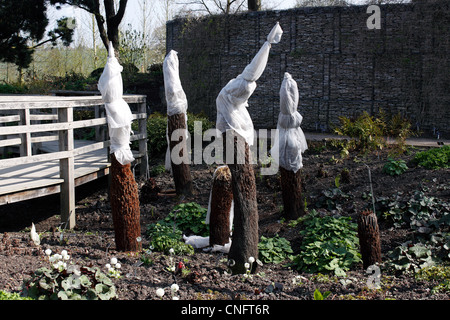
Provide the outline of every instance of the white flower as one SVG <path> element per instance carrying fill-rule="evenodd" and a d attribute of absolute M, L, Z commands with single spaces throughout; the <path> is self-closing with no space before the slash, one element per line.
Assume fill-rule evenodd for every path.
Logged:
<path fill-rule="evenodd" d="M 163 288 L 158 288 L 156 291 L 156 295 L 161 298 L 164 296 L 164 292 L 165 293 Z"/>
<path fill-rule="evenodd" d="M 110 264 L 106 264 L 105 267 L 105 268 L 109 270 L 110 268 L 111 270 L 111 265 Z"/>
<path fill-rule="evenodd" d="M 174 296 L 173 298 L 172 296 L 172 300 L 179 300 L 179 297 Z"/>
<path fill-rule="evenodd" d="M 116 263 L 115 266 L 115 268 L 120 269 L 121 268 L 121 264 L 120 263 Z"/>
<path fill-rule="evenodd" d="M 248 261 L 251 263 L 253 263 L 255 260 L 255 258 L 253 257 L 249 257 Z"/>
<path fill-rule="evenodd" d="M 117 258 L 114 257 L 110 259 L 112 260 L 110 261 L 111 265 L 113 265 L 117 264 L 118 260 L 117 262 Z"/>
<path fill-rule="evenodd" d="M 250 264 L 249 263 L 245 263 L 244 266 L 247 270 L 248 269 L 250 268 Z"/>
<path fill-rule="evenodd" d="M 173 248 L 172 247 L 169 251 L 170 254 L 174 254 L 175 252 Z"/>
<path fill-rule="evenodd" d="M 172 292 L 177 292 L 179 290 L 179 286 L 178 285 L 174 283 L 174 284 L 171 285 L 171 288 Z"/>
<path fill-rule="evenodd" d="M 67 255 L 67 251 L 66 250 L 62 250 L 61 252 L 61 256 L 64 257 Z"/>
<path fill-rule="evenodd" d="M 46 255 L 49 256 L 50 256 L 52 252 L 51 249 L 46 249 L 45 252 Z"/>

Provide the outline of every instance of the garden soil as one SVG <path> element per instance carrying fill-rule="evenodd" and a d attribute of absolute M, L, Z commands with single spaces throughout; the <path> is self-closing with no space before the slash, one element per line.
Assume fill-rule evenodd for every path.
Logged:
<path fill-rule="evenodd" d="M 418 280 L 411 274 L 394 273 L 381 270 L 381 290 L 369 289 L 367 283 L 369 276 L 362 267 L 362 263 L 352 267 L 345 278 L 338 277 L 328 274 L 312 274 L 300 272 L 289 266 L 289 261 L 278 264 L 268 263 L 258 267 L 257 273 L 246 278 L 242 275 L 230 275 L 227 266 L 227 255 L 222 253 L 212 253 L 197 249 L 192 256 L 170 256 L 157 252 L 147 254 L 149 240 L 145 233 L 146 226 L 164 218 L 178 203 L 194 201 L 207 209 L 212 177 L 216 166 L 192 165 L 191 170 L 195 192 L 193 196 L 181 198 L 163 192 L 174 189 L 173 179 L 169 173 L 155 174 L 153 188 L 142 188 L 146 182 L 138 179 L 141 201 L 142 252 L 116 252 L 110 204 L 108 197 L 108 180 L 104 178 L 77 188 L 76 225 L 75 230 L 64 230 L 59 214 L 59 196 L 55 195 L 0 207 L 0 290 L 11 292 L 20 292 L 24 280 L 29 279 L 35 270 L 49 264 L 43 250 L 50 248 L 55 253 L 65 249 L 71 255 L 71 261 L 79 265 L 104 267 L 115 256 L 121 264 L 121 277 L 114 280 L 119 300 L 169 300 L 175 296 L 180 299 L 199 300 L 312 300 L 316 289 L 323 293 L 329 291 L 328 300 L 383 300 L 387 299 L 404 300 L 449 300 L 449 292 L 432 293 L 432 289 L 439 282 Z M 336 178 L 345 167 L 349 172 L 349 179 L 341 179 L 339 183 L 341 190 L 350 197 L 340 204 L 340 210 L 329 211 L 317 208 L 321 213 L 348 216 L 355 222 L 358 214 L 371 206 L 369 175 L 369 167 L 375 197 L 386 197 L 402 191 L 405 196 L 412 195 L 415 190 L 426 190 L 426 194 L 448 202 L 450 198 L 450 169 L 430 170 L 415 166 L 410 162 L 414 153 L 421 149 L 413 149 L 399 157 L 405 160 L 410 169 L 399 176 L 391 176 L 381 171 L 387 157 L 387 149 L 364 156 L 352 154 L 347 159 L 340 159 L 339 150 L 323 143 L 310 143 L 310 148 L 304 155 L 302 173 L 303 189 L 308 209 L 313 209 L 323 190 L 335 187 Z M 260 166 L 255 165 L 259 222 L 259 236 L 273 237 L 277 234 L 289 240 L 296 255 L 299 251 L 301 243 L 300 226 L 290 228 L 282 217 L 282 201 L 279 175 L 260 176 Z M 413 234 L 409 228 L 394 228 L 391 221 L 379 218 L 382 258 L 386 260 L 388 252 L 411 238 Z M 35 246 L 30 239 L 30 227 L 33 222 L 41 238 L 40 246 Z M 186 273 L 175 273 L 170 269 L 180 262 L 184 263 Z M 163 159 L 151 161 L 150 170 L 163 164 Z M 173 296 L 169 288 L 174 283 L 178 284 L 179 289 Z M 165 295 L 161 298 L 156 295 L 157 288 L 165 288 Z M 142 263 L 142 257 L 150 258 L 151 263 Z M 158 189 L 160 193 L 150 193 L 149 189 Z"/>

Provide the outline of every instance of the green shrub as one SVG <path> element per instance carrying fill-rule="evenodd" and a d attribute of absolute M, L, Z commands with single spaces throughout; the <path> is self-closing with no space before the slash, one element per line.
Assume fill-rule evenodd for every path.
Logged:
<path fill-rule="evenodd" d="M 394 153 L 400 154 L 406 151 L 406 139 L 411 136 L 414 136 L 415 134 L 411 129 L 411 124 L 409 120 L 408 120 L 399 113 L 395 115 L 388 120 L 385 120 L 386 116 L 385 116 L 384 112 L 380 112 L 380 118 L 385 122 L 384 129 L 384 135 L 394 138 L 396 142 L 394 146 Z"/>
<path fill-rule="evenodd" d="M 380 149 L 384 146 L 383 131 L 383 125 L 382 121 L 371 116 L 366 111 L 362 114 L 355 119 L 344 117 L 339 117 L 340 123 L 340 127 L 334 129 L 335 133 L 348 136 L 352 138 L 356 138 L 355 148 L 363 152 Z"/>
<path fill-rule="evenodd" d="M 151 157 L 162 155 L 166 152 L 167 148 L 166 132 L 167 126 L 167 118 L 165 115 L 156 112 L 151 114 L 148 118 L 147 123 L 147 137 L 148 151 Z"/>
<path fill-rule="evenodd" d="M 424 167 L 428 169 L 433 169 L 446 168 L 450 167 L 449 158 L 450 160 L 450 145 L 447 145 L 440 148 L 435 148 L 425 151 L 417 153 L 414 157 L 414 162 L 418 165 Z"/>
<path fill-rule="evenodd" d="M 0 94 L 20 94 L 25 92 L 26 90 L 23 86 L 19 85 L 6 84 L 6 83 L 4 84 L 0 84 Z"/>
<path fill-rule="evenodd" d="M 383 167 L 383 172 L 388 174 L 392 176 L 399 175 L 400 175 L 405 172 L 408 168 L 404 160 L 396 160 L 392 158 L 388 158 L 388 159 L 384 166 Z"/>
<path fill-rule="evenodd" d="M 150 238 L 150 245 L 155 251 L 162 252 L 169 254 L 170 249 L 173 249 L 175 254 L 187 254 L 189 255 L 194 253 L 193 246 L 185 244 L 182 240 L 182 232 L 178 229 L 168 225 L 157 223 L 154 224 L 150 224 L 147 228 L 147 234 Z"/>
<path fill-rule="evenodd" d="M 292 255 L 293 251 L 289 242 L 289 241 L 282 237 L 280 237 L 277 235 L 272 238 L 267 238 L 262 235 L 259 244 L 258 242 L 259 259 L 264 263 L 273 263 L 277 264 L 282 262 L 287 259 L 291 260 L 293 257 Z"/>
<path fill-rule="evenodd" d="M 342 216 L 338 218 L 330 216 L 320 217 L 314 210 L 303 223 L 305 228 L 300 233 L 303 237 L 299 255 L 294 258 L 293 264 L 298 270 L 312 273 L 333 271 L 337 276 L 341 276 L 345 275 L 345 271 L 349 270 L 352 265 L 361 261 L 360 255 L 358 248 L 357 228 L 356 224 L 351 222 L 351 218 Z"/>
<path fill-rule="evenodd" d="M 147 124 L 148 142 L 148 152 L 153 156 L 159 156 L 165 154 L 167 147 L 166 128 L 167 130 L 167 116 L 158 112 L 156 112 L 151 114 L 148 118 Z M 209 129 L 213 127 L 212 123 L 205 115 L 201 114 L 193 114 L 188 112 L 187 117 L 188 117 L 187 124 L 189 132 L 192 138 L 194 134 L 194 121 L 202 121 L 202 133 Z M 137 124 L 133 124 L 133 130 L 137 130 Z"/>
<path fill-rule="evenodd" d="M 152 167 L 152 169 L 150 171 L 150 176 L 154 177 L 159 175 L 165 172 L 166 171 L 165 166 L 166 165 L 159 165 Z"/>

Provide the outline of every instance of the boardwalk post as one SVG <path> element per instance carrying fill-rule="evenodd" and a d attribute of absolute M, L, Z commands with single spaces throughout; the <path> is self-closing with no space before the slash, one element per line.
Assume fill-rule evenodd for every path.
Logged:
<path fill-rule="evenodd" d="M 20 134 L 21 141 L 20 148 L 20 156 L 31 156 L 32 154 L 31 141 L 31 133 L 27 132 L 28 133 L 24 133 Z M 20 115 L 20 124 L 29 126 L 30 124 L 30 109 L 21 109 L 19 113 Z"/>
<path fill-rule="evenodd" d="M 139 154 L 141 155 L 140 170 L 140 176 L 144 176 L 146 180 L 149 178 L 148 169 L 148 164 L 147 141 L 147 117 L 143 118 L 139 118 L 138 122 L 139 132 L 141 136 L 139 140 Z M 138 113 L 142 114 L 146 112 L 146 102 L 144 98 L 144 101 L 138 104 Z"/>
<path fill-rule="evenodd" d="M 61 222 L 65 223 L 65 227 L 72 229 L 75 225 L 75 192 L 74 159 L 73 153 L 67 158 L 60 159 L 60 176 L 64 181 L 61 186 L 60 197 Z M 73 151 L 74 147 L 74 140 L 73 129 L 59 130 L 59 151 Z M 58 122 L 60 123 L 64 122 L 71 123 L 73 122 L 73 108 L 70 107 L 58 109 Z"/>

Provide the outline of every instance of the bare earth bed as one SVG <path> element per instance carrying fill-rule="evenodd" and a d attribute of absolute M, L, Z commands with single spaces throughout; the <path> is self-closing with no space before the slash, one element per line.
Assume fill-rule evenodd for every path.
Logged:
<path fill-rule="evenodd" d="M 119 300 L 157 300 L 156 288 L 166 288 L 163 300 L 173 299 L 168 288 L 175 282 L 180 286 L 175 295 L 181 300 L 243 299 L 248 300 L 312 300 L 316 289 L 322 292 L 331 291 L 327 300 L 382 300 L 386 299 L 405 300 L 449 300 L 449 292 L 432 293 L 432 289 L 439 283 L 434 280 L 425 281 L 416 279 L 413 274 L 394 273 L 381 270 L 381 290 L 372 290 L 367 287 L 368 276 L 360 263 L 347 272 L 346 281 L 332 275 L 303 273 L 287 266 L 289 261 L 279 264 L 263 264 L 251 278 L 244 279 L 241 275 L 231 275 L 227 272 L 226 255 L 218 253 L 207 253 L 197 249 L 194 255 L 170 257 L 155 251 L 150 256 L 152 264 L 139 263 L 150 242 L 145 233 L 146 225 L 164 218 L 177 203 L 194 201 L 207 208 L 211 180 L 215 167 L 204 165 L 191 166 L 196 195 L 182 200 L 175 197 L 160 197 L 151 201 L 141 201 L 142 253 L 119 252 L 115 251 L 114 234 L 106 178 L 77 189 L 77 227 L 73 230 L 65 230 L 61 240 L 60 219 L 58 215 L 59 196 L 52 196 L 0 207 L 0 290 L 19 293 L 22 283 L 38 268 L 47 265 L 44 249 L 50 248 L 53 252 L 68 251 L 74 263 L 103 267 L 115 256 L 121 264 L 121 279 L 113 279 L 118 292 Z M 417 149 L 400 157 L 409 164 L 409 169 L 400 176 L 390 176 L 381 171 L 387 157 L 387 151 L 365 157 L 352 155 L 344 160 L 340 160 L 339 151 L 332 148 L 320 149 L 321 144 L 315 144 L 304 154 L 303 182 L 308 208 L 313 210 L 322 191 L 335 186 L 335 178 L 345 168 L 349 169 L 351 179 L 347 182 L 340 181 L 340 189 L 350 197 L 340 204 L 340 209 L 330 213 L 350 216 L 356 222 L 357 214 L 371 205 L 371 199 L 365 196 L 370 192 L 366 163 L 371 169 L 375 197 L 387 197 L 399 192 L 409 196 L 416 190 L 426 190 L 426 194 L 448 202 L 450 198 L 450 169 L 430 170 L 414 166 L 409 163 Z M 259 234 L 269 238 L 277 234 L 290 241 L 294 254 L 298 253 L 301 242 L 299 227 L 289 227 L 282 219 L 282 205 L 279 176 L 260 176 L 256 166 L 259 221 Z M 389 251 L 413 237 L 410 228 L 394 228 L 392 221 L 379 219 L 383 260 Z M 173 189 L 174 185 L 168 172 L 154 177 L 161 190 Z M 29 233 L 32 221 L 41 235 L 41 245 L 37 247 L 31 243 Z M 186 277 L 168 270 L 169 266 L 182 261 L 190 273 Z M 137 181 L 141 188 L 145 181 Z M 152 167 L 163 163 L 155 161 Z M 327 214 L 325 209 L 315 208 Z M 292 282 L 297 277 L 299 283 Z"/>

